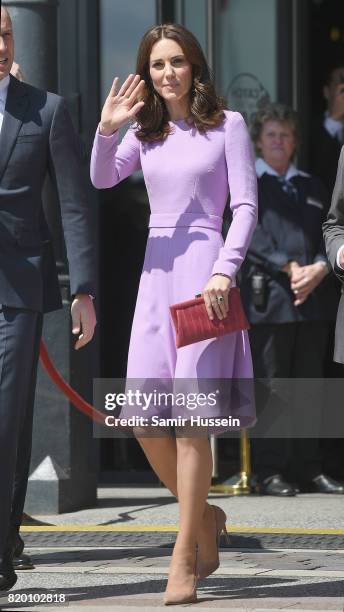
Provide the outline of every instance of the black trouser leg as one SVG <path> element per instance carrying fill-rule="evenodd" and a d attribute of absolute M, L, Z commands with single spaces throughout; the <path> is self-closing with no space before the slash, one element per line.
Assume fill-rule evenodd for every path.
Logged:
<path fill-rule="evenodd" d="M 40 315 L 31 311 L 3 306 L 0 310 L 0 494 L 1 498 L 0 511 L 0 573 L 6 573 L 11 566 L 11 562 L 8 548 L 9 544 L 10 522 L 19 438 L 26 419 L 26 412 L 31 391 L 33 354 L 37 335 L 37 327 Z"/>
<path fill-rule="evenodd" d="M 23 425 L 21 429 L 18 446 L 15 478 L 12 507 L 11 520 L 11 525 L 19 530 L 22 520 L 28 481 L 32 446 L 32 438 L 33 416 L 35 397 L 40 344 L 42 333 L 43 316 L 40 314 L 38 317 L 36 332 L 35 343 L 33 349 L 33 353 L 29 393 L 27 403 Z"/>
<path fill-rule="evenodd" d="M 250 333 L 250 340 L 255 378 L 264 379 L 265 394 L 264 401 L 268 402 L 272 393 L 272 387 L 276 378 L 287 378 L 290 374 L 290 365 L 296 330 L 296 324 L 290 324 L 280 325 L 274 324 L 252 326 Z M 288 438 L 265 437 L 267 438 L 252 438 L 251 442 L 253 470 L 256 474 L 260 482 L 266 478 L 277 473 L 284 473 L 290 452 L 290 442 Z"/>
<path fill-rule="evenodd" d="M 324 393 L 323 379 L 325 375 L 325 367 L 331 331 L 331 324 L 327 322 L 316 322 L 298 323 L 295 343 L 291 374 L 291 378 L 307 379 L 305 383 L 307 392 L 304 404 L 302 408 L 302 418 L 306 424 L 307 437 L 300 438 L 296 437 L 292 440 L 292 447 L 293 451 L 289 461 L 290 477 L 301 481 L 309 481 L 322 472 L 322 465 L 320 445 L 320 439 L 324 401 Z M 293 427 L 297 430 L 297 420 Z"/>
<path fill-rule="evenodd" d="M 253 327 L 250 332 L 251 345 L 255 377 L 270 379 L 266 385 L 273 387 L 273 378 L 310 378 L 319 379 L 319 383 L 314 382 L 313 399 L 308 398 L 307 406 L 303 406 L 303 418 L 309 419 L 309 431 L 313 433 L 313 437 L 288 439 L 287 435 L 283 438 L 253 438 L 251 443 L 253 463 L 253 468 L 260 480 L 279 472 L 284 475 L 289 467 L 289 475 L 293 478 L 310 479 L 321 471 L 319 444 L 318 437 L 320 433 L 322 404 L 321 395 L 318 390 L 324 370 L 324 363 L 329 335 L 329 324 L 320 322 L 304 322 L 297 323 L 274 325 L 261 325 Z M 290 406 L 290 418 L 294 407 Z M 311 391 L 312 385 L 306 383 Z M 291 463 L 295 469 L 290 470 Z M 293 427 L 298 427 L 296 422 Z"/>

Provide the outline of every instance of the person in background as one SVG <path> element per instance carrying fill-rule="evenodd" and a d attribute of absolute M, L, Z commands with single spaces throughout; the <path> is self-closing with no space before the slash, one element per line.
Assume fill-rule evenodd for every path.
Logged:
<path fill-rule="evenodd" d="M 323 91 L 326 102 L 326 109 L 324 115 L 318 120 L 314 124 L 311 137 L 311 172 L 323 181 L 329 193 L 332 193 L 334 187 L 338 162 L 341 148 L 344 143 L 344 61 L 330 69 L 327 75 Z"/>
<path fill-rule="evenodd" d="M 330 324 L 335 318 L 336 296 L 326 256 L 322 235 L 322 225 L 328 205 L 328 197 L 326 189 L 320 180 L 303 172 L 294 165 L 293 161 L 299 142 L 298 114 L 284 105 L 273 104 L 258 112 L 253 123 L 251 133 L 257 152 L 256 169 L 258 180 L 258 198 L 259 220 L 242 269 L 241 293 L 251 325 L 250 337 L 255 377 L 268 379 L 272 387 L 274 378 L 322 378 L 329 337 Z M 286 474 L 292 471 L 304 490 L 331 493 L 344 493 L 343 485 L 323 474 L 318 439 L 258 438 L 252 440 L 253 467 L 262 493 L 272 495 L 293 496 L 300 490 L 287 481 Z"/>

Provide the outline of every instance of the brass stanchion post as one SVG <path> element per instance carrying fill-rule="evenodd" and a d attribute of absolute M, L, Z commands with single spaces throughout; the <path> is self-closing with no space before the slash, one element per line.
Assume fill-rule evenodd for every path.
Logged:
<path fill-rule="evenodd" d="M 250 449 L 250 440 L 246 429 L 242 429 L 240 433 L 240 473 L 233 476 L 220 484 L 213 485 L 210 490 L 213 492 L 221 493 L 226 493 L 234 495 L 246 495 L 254 492 L 255 483 L 253 481 L 251 474 Z"/>
<path fill-rule="evenodd" d="M 213 467 L 212 478 L 217 478 L 218 476 L 218 451 L 217 440 L 215 436 L 211 436 L 210 441 L 211 448 L 213 461 Z"/>

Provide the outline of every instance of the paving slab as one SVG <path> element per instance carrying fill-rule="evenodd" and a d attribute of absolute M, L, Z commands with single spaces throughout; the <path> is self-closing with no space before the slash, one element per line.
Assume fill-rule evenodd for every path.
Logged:
<path fill-rule="evenodd" d="M 178 527 L 178 508 L 173 497 L 162 487 L 129 487 L 111 488 L 103 487 L 98 494 L 98 507 L 71 513 L 33 517 L 41 524 L 42 532 L 28 529 L 23 535 L 36 566 L 36 570 L 18 572 L 18 582 L 10 593 L 19 600 L 10 604 L 6 596 L 0 598 L 0 609 L 40 612 L 49 610 L 75 612 L 107 612 L 166 610 L 162 603 L 172 548 Z M 212 494 L 209 499 L 223 508 L 228 515 L 228 525 L 232 533 L 230 547 L 221 548 L 221 564 L 219 570 L 198 585 L 199 601 L 194 609 L 268 612 L 281 610 L 297 612 L 334 610 L 344 612 L 344 519 L 342 495 L 304 494 L 285 499 L 254 495 L 247 497 Z M 36 595 L 65 595 L 69 604 L 49 606 L 28 601 L 28 597 Z M 43 530 L 56 528 L 56 533 Z"/>
<path fill-rule="evenodd" d="M 36 570 L 18 572 L 19 580 L 10 594 L 20 597 L 43 593 L 64 594 L 69 602 L 68 610 L 84 608 L 88 611 L 101 603 L 101 609 L 122 610 L 126 607 L 130 609 L 160 609 L 167 579 L 171 550 L 155 548 L 138 550 L 119 549 L 57 550 L 51 549 L 47 551 L 43 549 L 28 549 L 36 565 Z M 199 602 L 196 606 L 204 609 L 257 610 L 261 609 L 344 610 L 344 569 L 338 570 L 328 564 L 334 558 L 343 558 L 343 554 L 315 551 L 306 555 L 301 551 L 275 550 L 266 555 L 253 551 L 246 553 L 221 551 L 221 566 L 212 576 L 198 583 Z M 12 608 L 3 597 L 0 602 L 1 610 L 48 610 L 47 606 L 41 607 L 25 602 Z M 60 605 L 55 605 L 55 611 L 63 610 Z M 322 562 L 322 569 L 313 569 Z M 290 567 L 285 566 L 290 559 Z M 320 559 L 317 564 L 313 559 Z M 253 558 L 255 563 L 248 562 Z"/>

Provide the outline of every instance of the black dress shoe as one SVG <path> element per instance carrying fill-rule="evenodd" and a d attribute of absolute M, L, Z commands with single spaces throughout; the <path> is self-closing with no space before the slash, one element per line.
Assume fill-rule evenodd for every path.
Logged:
<path fill-rule="evenodd" d="M 13 557 L 12 562 L 14 570 L 31 570 L 35 569 L 35 567 L 29 555 L 23 553 L 19 556 Z"/>
<path fill-rule="evenodd" d="M 315 477 L 309 482 L 304 485 L 303 490 L 306 492 L 331 493 L 336 494 L 344 494 L 344 483 L 339 482 L 324 474 L 320 474 Z"/>
<path fill-rule="evenodd" d="M 11 572 L 4 574 L 0 574 L 0 591 L 7 591 L 11 589 L 13 587 L 17 580 L 17 576 L 12 570 Z"/>
<path fill-rule="evenodd" d="M 285 496 L 295 496 L 296 492 L 293 486 L 289 483 L 284 480 L 281 474 L 276 474 L 267 478 L 262 481 L 259 488 L 259 492 L 264 495 Z"/>

